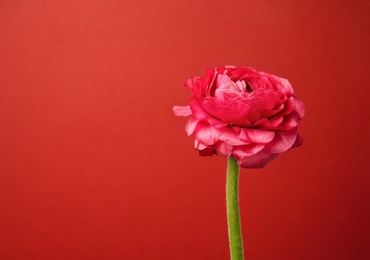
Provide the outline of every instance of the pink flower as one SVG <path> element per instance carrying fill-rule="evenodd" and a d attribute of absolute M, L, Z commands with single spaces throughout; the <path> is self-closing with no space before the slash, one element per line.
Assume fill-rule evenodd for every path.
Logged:
<path fill-rule="evenodd" d="M 231 156 L 237 159 L 240 166 L 246 168 L 259 168 L 264 166 L 279 154 L 290 149 L 301 145 L 303 140 L 298 134 L 297 129 L 298 122 L 304 117 L 304 104 L 294 96 L 293 90 L 288 80 L 263 72 L 259 72 L 251 68 L 239 68 L 230 66 L 207 70 L 206 79 L 195 77 L 187 80 L 184 85 L 191 90 L 194 96 L 189 101 L 190 106 L 175 106 L 173 110 L 176 116 L 191 116 L 186 125 L 186 131 L 188 135 L 194 134 L 195 138 L 194 144 L 200 155 L 205 156 L 211 156 L 215 154 L 220 154 L 227 157 Z"/>

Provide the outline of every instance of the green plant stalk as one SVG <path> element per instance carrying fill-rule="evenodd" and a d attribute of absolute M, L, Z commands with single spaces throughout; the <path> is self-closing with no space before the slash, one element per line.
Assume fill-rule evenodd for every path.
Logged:
<path fill-rule="evenodd" d="M 226 192 L 227 212 L 228 226 L 228 230 L 231 260 L 242 260 L 244 259 L 242 238 L 241 231 L 239 209 L 238 189 L 239 173 L 239 165 L 237 164 L 237 160 L 230 156 L 228 159 L 227 175 Z"/>

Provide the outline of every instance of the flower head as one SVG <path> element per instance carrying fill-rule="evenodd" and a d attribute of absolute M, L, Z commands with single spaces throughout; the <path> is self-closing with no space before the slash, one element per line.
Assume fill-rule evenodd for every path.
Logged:
<path fill-rule="evenodd" d="M 189 102 L 189 106 L 175 106 L 173 109 L 176 116 L 191 116 L 186 125 L 186 131 L 188 135 L 194 134 L 195 138 L 194 144 L 200 155 L 205 156 L 220 154 L 227 157 L 231 156 L 237 159 L 240 166 L 246 168 L 259 168 L 264 166 L 282 152 L 302 144 L 302 138 L 298 135 L 297 128 L 298 122 L 304 117 L 304 104 L 294 96 L 293 88 L 287 80 L 265 72 L 260 72 L 250 68 L 227 66 L 221 68 L 209 69 L 205 78 L 194 77 L 187 80 L 184 85 L 192 91 L 193 95 Z"/>

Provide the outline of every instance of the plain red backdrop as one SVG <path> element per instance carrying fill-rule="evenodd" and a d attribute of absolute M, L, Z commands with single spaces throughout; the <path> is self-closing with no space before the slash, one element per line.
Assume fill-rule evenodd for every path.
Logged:
<path fill-rule="evenodd" d="M 88 1 L 4 0 L 0 4 L 0 260 L 21 259 L 229 259 L 225 207 L 225 181 L 226 157 L 201 158 L 193 148 L 193 139 L 184 133 L 185 119 L 173 117 L 172 105 L 186 105 L 191 95 L 182 85 L 188 77 L 205 75 L 205 69 L 224 65 L 249 66 L 287 78 L 291 81 L 297 95 L 306 104 L 306 116 L 300 126 L 300 133 L 305 139 L 304 146 L 281 155 L 265 168 L 258 170 L 242 170 L 240 182 L 241 219 L 247 259 L 309 260 L 314 259 L 357 260 L 370 259 L 369 124 L 369 50 L 370 42 L 369 1 L 311 0 L 307 1 L 239 0 L 231 1 L 197 0 L 177 1 L 163 0 L 123 1 L 103 0 Z"/>

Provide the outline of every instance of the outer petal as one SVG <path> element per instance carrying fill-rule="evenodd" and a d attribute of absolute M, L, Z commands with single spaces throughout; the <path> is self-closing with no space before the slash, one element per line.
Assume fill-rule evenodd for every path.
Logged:
<path fill-rule="evenodd" d="M 282 116 L 280 117 L 275 118 L 270 121 L 271 127 L 275 127 L 279 126 L 283 121 L 284 119 Z"/>
<path fill-rule="evenodd" d="M 234 81 L 244 80 L 248 82 L 249 80 L 250 79 L 255 78 L 258 73 L 255 69 L 248 67 L 239 68 L 230 66 L 228 66 L 227 69 L 227 75 Z"/>
<path fill-rule="evenodd" d="M 194 131 L 199 121 L 199 120 L 194 117 L 191 117 L 188 121 L 185 127 L 185 130 L 187 133 L 189 137 Z"/>
<path fill-rule="evenodd" d="M 267 130 L 261 129 L 254 129 L 242 128 L 240 132 L 239 138 L 243 140 L 245 140 L 249 143 L 268 143 L 272 141 L 274 139 L 275 135 L 274 131 Z"/>
<path fill-rule="evenodd" d="M 188 116 L 192 114 L 190 107 L 191 106 L 174 106 L 173 109 L 174 114 L 177 116 Z"/>
<path fill-rule="evenodd" d="M 217 152 L 210 146 L 202 150 L 197 150 L 199 151 L 199 155 L 202 156 L 211 156 L 215 154 L 217 154 Z"/>
<path fill-rule="evenodd" d="M 203 122 L 199 122 L 196 127 L 194 131 L 195 138 L 196 138 L 198 142 L 207 146 L 212 145 L 218 140 L 211 126 L 210 125 Z"/>
<path fill-rule="evenodd" d="M 226 157 L 229 157 L 231 155 L 233 148 L 233 146 L 222 141 L 217 141 L 213 146 L 214 148 L 217 152 L 218 153 Z"/>
<path fill-rule="evenodd" d="M 302 145 L 303 143 L 303 138 L 298 134 L 296 139 L 295 142 L 291 148 L 294 148 Z"/>
<path fill-rule="evenodd" d="M 273 131 L 261 129 L 252 129 L 240 128 L 235 126 L 233 127 L 227 127 L 219 129 L 215 128 L 213 130 L 219 140 L 221 140 L 231 145 L 235 146 L 239 146 L 253 144 L 265 144 L 271 142 L 275 136 L 275 132 Z"/>
<path fill-rule="evenodd" d="M 205 80 L 199 77 L 194 77 L 185 81 L 184 85 L 191 90 L 196 97 L 205 97 L 206 95 L 205 86 L 206 84 Z"/>
<path fill-rule="evenodd" d="M 289 115 L 284 115 L 286 116 L 282 117 L 283 119 L 283 120 L 280 125 L 276 126 L 275 129 L 280 130 L 289 130 L 297 126 L 299 121 L 299 116 L 297 112 L 295 111 L 294 111 Z"/>
<path fill-rule="evenodd" d="M 203 108 L 199 103 L 198 99 L 194 97 L 192 98 L 191 98 L 189 102 L 192 113 L 194 116 L 195 117 L 199 119 L 206 119 L 210 117 L 209 115 Z"/>
<path fill-rule="evenodd" d="M 261 151 L 265 146 L 264 144 L 249 144 L 251 145 L 238 146 L 234 147 L 232 154 L 235 158 L 239 159 L 243 159 L 244 158 L 249 157 Z"/>
<path fill-rule="evenodd" d="M 265 150 L 273 154 L 281 153 L 286 151 L 290 149 L 294 144 L 297 138 L 297 130 L 298 129 L 294 128 L 292 130 L 288 131 L 277 131 L 274 140 L 270 142 L 270 143 L 266 145 Z"/>
<path fill-rule="evenodd" d="M 239 137 L 240 135 L 240 128 L 238 127 L 225 127 L 223 128 L 215 128 L 214 130 L 216 135 L 219 140 L 221 140 L 230 145 L 236 146 L 240 145 L 244 145 L 249 144 L 249 141 L 243 140 Z"/>
<path fill-rule="evenodd" d="M 287 79 L 275 76 L 276 75 L 269 74 L 269 78 L 271 82 L 275 87 L 275 89 L 281 91 L 281 92 L 286 94 L 290 96 L 293 95 L 294 92 L 292 87 L 290 83 Z"/>
<path fill-rule="evenodd" d="M 293 110 L 295 105 L 295 101 L 294 97 L 289 97 L 291 98 L 288 98 L 285 102 L 282 110 L 276 115 L 274 116 L 277 117 L 283 115 L 285 115 L 291 113 Z"/>
<path fill-rule="evenodd" d="M 297 111 L 299 115 L 300 119 L 302 119 L 303 118 L 305 113 L 305 109 L 304 105 L 302 101 L 295 97 L 295 104 L 294 108 L 296 112 Z"/>
<path fill-rule="evenodd" d="M 258 153 L 252 156 L 243 158 L 238 160 L 238 163 L 241 167 L 246 168 L 261 168 L 274 159 L 278 154 L 273 154 L 268 151 L 264 150 L 263 150 Z"/>
<path fill-rule="evenodd" d="M 208 146 L 201 143 L 200 144 L 196 138 L 194 141 L 194 145 L 195 149 L 199 150 L 203 150 L 207 148 Z"/>

